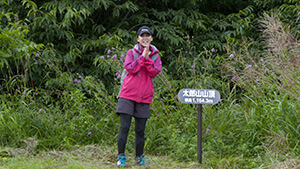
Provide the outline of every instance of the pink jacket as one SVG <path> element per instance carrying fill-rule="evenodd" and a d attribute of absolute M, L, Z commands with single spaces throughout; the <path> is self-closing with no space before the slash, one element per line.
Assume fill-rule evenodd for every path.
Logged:
<path fill-rule="evenodd" d="M 124 68 L 127 70 L 128 74 L 124 79 L 121 91 L 119 97 L 135 101 L 139 103 L 146 103 L 150 104 L 152 101 L 154 93 L 153 83 L 152 82 L 152 78 L 156 77 L 161 70 L 162 66 L 162 63 L 159 55 L 155 62 L 151 59 L 153 55 L 157 54 L 159 51 L 155 46 L 151 45 L 150 50 L 151 52 L 148 59 L 146 59 L 142 56 L 143 50 L 140 44 L 136 44 L 133 50 L 138 53 L 138 57 L 135 61 L 132 50 L 129 50 L 127 53 L 124 64 Z"/>

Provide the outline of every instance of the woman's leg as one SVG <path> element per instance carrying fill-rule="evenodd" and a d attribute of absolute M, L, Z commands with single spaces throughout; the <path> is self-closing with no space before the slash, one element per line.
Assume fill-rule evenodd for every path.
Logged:
<path fill-rule="evenodd" d="M 139 118 L 135 117 L 135 134 L 136 132 L 135 142 L 136 156 L 138 156 L 142 155 L 144 150 L 145 139 L 144 132 L 145 134 L 145 129 L 147 118 Z"/>
<path fill-rule="evenodd" d="M 118 137 L 118 152 L 119 154 L 124 153 L 125 153 L 125 148 L 126 146 L 128 133 L 131 125 L 132 116 L 127 114 L 121 113 L 120 112 L 121 125 Z"/>

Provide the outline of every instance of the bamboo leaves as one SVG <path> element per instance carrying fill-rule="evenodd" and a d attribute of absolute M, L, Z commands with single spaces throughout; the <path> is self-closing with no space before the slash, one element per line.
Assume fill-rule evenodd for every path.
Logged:
<path fill-rule="evenodd" d="M 139 7 L 135 5 L 135 4 L 130 1 L 128 1 L 123 4 L 119 5 L 115 5 L 115 8 L 113 10 L 113 17 L 118 17 L 120 16 L 120 12 L 122 11 L 126 11 L 134 13 L 135 12 L 139 10 Z"/>

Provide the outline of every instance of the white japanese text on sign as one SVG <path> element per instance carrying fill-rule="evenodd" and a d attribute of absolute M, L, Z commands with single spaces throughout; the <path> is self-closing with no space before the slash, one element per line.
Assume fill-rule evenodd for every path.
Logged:
<path fill-rule="evenodd" d="M 218 91 L 213 89 L 181 89 L 178 94 L 178 100 L 184 103 L 197 104 L 216 104 L 220 99 L 220 95 Z"/>

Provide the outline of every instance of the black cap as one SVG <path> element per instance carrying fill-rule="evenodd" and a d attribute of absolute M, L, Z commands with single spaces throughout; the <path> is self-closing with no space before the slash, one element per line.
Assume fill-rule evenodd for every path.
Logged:
<path fill-rule="evenodd" d="M 143 34 L 143 33 L 147 33 L 151 35 L 152 37 L 152 32 L 150 28 L 147 26 L 143 26 L 139 28 L 137 32 L 137 36 L 139 36 Z"/>

